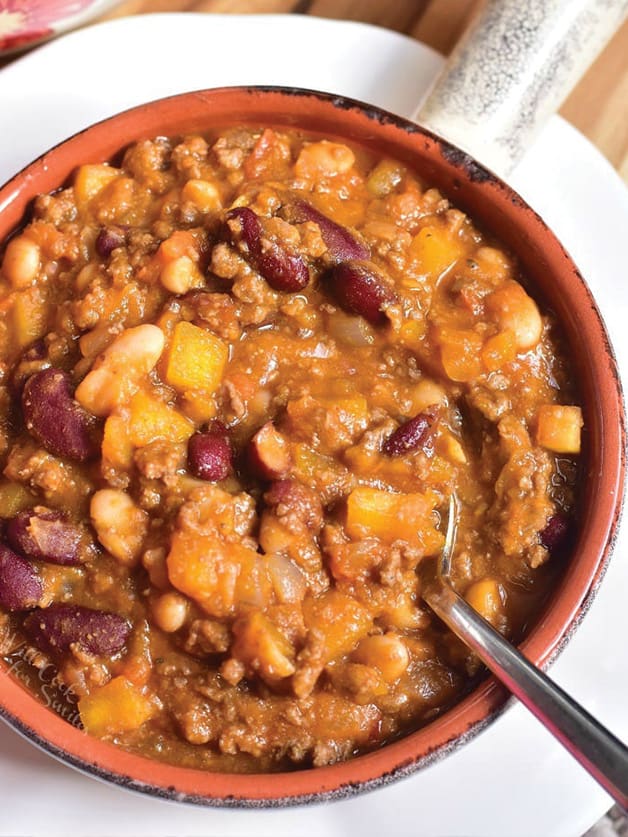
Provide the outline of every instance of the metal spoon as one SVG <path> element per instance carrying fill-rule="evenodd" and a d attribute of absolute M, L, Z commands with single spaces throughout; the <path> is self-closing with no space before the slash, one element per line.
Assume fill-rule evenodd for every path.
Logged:
<path fill-rule="evenodd" d="M 544 725 L 624 810 L 628 809 L 628 748 L 559 687 L 546 675 L 529 661 L 462 598 L 453 588 L 450 576 L 452 556 L 454 551 L 458 513 L 457 499 L 451 495 L 445 544 L 439 560 L 437 581 L 424 587 L 423 597 L 432 609 L 445 623 L 482 661 L 497 677 Z"/>

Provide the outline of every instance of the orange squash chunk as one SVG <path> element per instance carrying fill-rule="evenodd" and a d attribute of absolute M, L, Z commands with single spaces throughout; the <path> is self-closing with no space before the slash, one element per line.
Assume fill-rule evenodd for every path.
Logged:
<path fill-rule="evenodd" d="M 295 670 L 294 659 L 295 651 L 291 643 L 265 615 L 259 611 L 254 611 L 236 622 L 234 626 L 235 641 L 232 647 L 231 652 L 234 657 L 243 661 L 255 671 L 258 671 L 263 678 L 271 683 L 280 680 L 293 674 Z"/>
<path fill-rule="evenodd" d="M 126 469 L 131 467 L 133 460 L 133 446 L 129 434 L 129 427 L 128 420 L 118 415 L 111 415 L 106 420 L 104 426 L 104 432 L 102 446 L 102 454 L 104 459 L 111 463 L 114 467 Z"/>
<path fill-rule="evenodd" d="M 174 532 L 167 561 L 169 580 L 176 589 L 194 599 L 210 614 L 220 618 L 234 613 L 239 605 L 246 604 L 262 607 L 267 604 L 271 594 L 270 582 L 257 552 L 236 542 L 222 543 L 216 535 L 203 535 L 185 532 Z"/>
<path fill-rule="evenodd" d="M 557 453 L 576 454 L 580 452 L 581 442 L 581 430 L 583 422 L 581 407 L 576 406 L 543 405 L 539 409 L 538 415 L 537 440 L 540 445 Z"/>
<path fill-rule="evenodd" d="M 482 339 L 479 334 L 469 329 L 439 328 L 437 335 L 437 342 L 440 346 L 441 360 L 445 373 L 454 382 L 468 382 L 479 376 L 482 371 L 481 353 L 482 349 Z"/>
<path fill-rule="evenodd" d="M 165 372 L 165 381 L 180 392 L 199 390 L 206 393 L 213 393 L 222 381 L 224 371 L 228 358 L 228 347 L 226 343 L 210 332 L 182 320 L 175 326 L 169 351 Z"/>
<path fill-rule="evenodd" d="M 143 391 L 139 391 L 132 398 L 130 404 L 130 413 L 129 434 L 132 444 L 138 448 L 149 444 L 157 439 L 162 439 L 173 442 L 184 442 L 194 433 L 194 425 L 177 410 L 160 400 L 152 397 Z"/>
<path fill-rule="evenodd" d="M 426 494 L 401 494 L 374 488 L 360 486 L 352 491 L 347 500 L 346 530 L 348 535 L 355 540 L 370 537 L 376 537 L 389 544 L 398 539 L 405 540 L 414 545 L 422 545 L 428 555 L 442 547 L 443 538 L 434 525 L 434 499 Z"/>
<path fill-rule="evenodd" d="M 336 590 L 332 589 L 315 598 L 306 598 L 303 603 L 303 611 L 305 624 L 308 631 L 314 631 L 322 638 L 324 663 L 328 662 L 353 650 L 361 638 L 367 634 L 372 624 L 372 616 L 366 608 L 354 599 Z"/>
<path fill-rule="evenodd" d="M 121 175 L 121 170 L 104 164 L 87 164 L 81 166 L 77 172 L 74 183 L 74 192 L 77 203 L 80 206 L 88 203 L 107 185 L 114 179 Z"/>
<path fill-rule="evenodd" d="M 453 265 L 463 253 L 463 247 L 460 241 L 453 237 L 447 229 L 441 229 L 436 226 L 426 226 L 421 229 L 418 234 L 414 237 L 410 246 L 410 253 L 417 262 L 421 272 L 434 277 L 439 277 Z"/>
<path fill-rule="evenodd" d="M 82 697 L 78 703 L 80 717 L 86 732 L 97 737 L 103 737 L 137 729 L 158 712 L 158 705 L 125 677 L 119 675 L 105 685 L 92 691 L 89 695 Z"/>
<path fill-rule="evenodd" d="M 495 371 L 499 369 L 516 358 L 517 350 L 514 334 L 509 330 L 505 330 L 491 337 L 486 341 L 482 350 L 482 361 L 485 368 L 489 371 Z"/>

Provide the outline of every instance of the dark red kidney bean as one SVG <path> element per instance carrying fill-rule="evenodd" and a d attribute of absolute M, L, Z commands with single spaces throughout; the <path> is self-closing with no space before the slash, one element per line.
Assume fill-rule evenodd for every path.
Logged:
<path fill-rule="evenodd" d="M 0 606 L 9 611 L 17 611 L 29 609 L 37 605 L 41 597 L 43 590 L 42 582 L 35 568 L 30 562 L 7 547 L 0 544 Z"/>
<path fill-rule="evenodd" d="M 424 412 L 405 422 L 401 425 L 387 438 L 382 447 L 382 452 L 389 456 L 397 456 L 424 448 L 430 437 L 430 432 L 435 420 L 435 412 Z"/>
<path fill-rule="evenodd" d="M 233 471 L 233 451 L 226 430 L 219 422 L 215 422 L 208 431 L 196 433 L 190 437 L 188 444 L 188 455 L 187 459 L 189 471 L 195 476 L 205 481 L 216 482 L 226 478 Z"/>
<path fill-rule="evenodd" d="M 32 375 L 26 382 L 22 396 L 22 408 L 27 429 L 47 450 L 55 455 L 79 461 L 85 461 L 98 454 L 98 447 L 91 438 L 95 419 L 74 400 L 70 375 L 63 371 L 55 368 L 49 368 Z"/>
<path fill-rule="evenodd" d="M 247 459 L 250 470 L 257 476 L 265 480 L 278 479 L 286 475 L 291 465 L 290 451 L 286 439 L 277 431 L 272 422 L 268 422 L 257 431 L 250 441 L 247 450 Z"/>
<path fill-rule="evenodd" d="M 96 239 L 95 246 L 96 251 L 101 258 L 105 259 L 109 257 L 114 250 L 122 246 L 126 243 L 126 239 L 127 229 L 121 226 L 107 226 L 102 227 Z"/>
<path fill-rule="evenodd" d="M 569 520 L 563 513 L 559 512 L 549 518 L 545 528 L 540 532 L 539 536 L 541 543 L 549 552 L 553 554 L 557 552 L 566 545 L 570 534 L 570 525 Z"/>
<path fill-rule="evenodd" d="M 289 517 L 300 522 L 313 532 L 319 532 L 323 525 L 324 519 L 324 511 L 318 494 L 312 489 L 294 479 L 283 479 L 272 482 L 263 497 L 266 506 L 275 510 L 279 517 Z"/>
<path fill-rule="evenodd" d="M 60 565 L 81 565 L 81 543 L 83 534 L 77 525 L 68 522 L 62 513 L 56 511 L 38 510 L 31 509 L 22 511 L 8 523 L 6 536 L 13 548 L 30 559 L 39 560 Z"/>
<path fill-rule="evenodd" d="M 395 301 L 396 297 L 376 267 L 368 262 L 354 261 L 347 261 L 332 267 L 325 275 L 326 281 L 343 310 L 361 315 L 372 325 L 383 325 L 386 321 L 386 316 L 382 309 L 384 305 Z"/>
<path fill-rule="evenodd" d="M 239 230 L 234 229 L 232 224 L 227 226 L 231 243 L 245 250 L 248 260 L 274 290 L 286 292 L 295 292 L 304 288 L 309 282 L 309 271 L 302 257 L 288 252 L 278 242 L 262 241 L 263 229 L 259 218 L 251 208 L 241 207 L 230 210 L 227 215 L 227 221 L 239 221 Z"/>
<path fill-rule="evenodd" d="M 37 648 L 51 654 L 68 652 L 74 643 L 88 653 L 100 656 L 107 656 L 115 654 L 123 648 L 131 630 L 131 626 L 128 621 L 118 614 L 75 605 L 54 604 L 47 608 L 38 608 L 27 616 L 23 624 L 25 633 Z"/>
<path fill-rule="evenodd" d="M 287 213 L 289 220 L 293 223 L 302 223 L 306 221 L 312 221 L 319 226 L 322 238 L 328 249 L 328 256 L 334 264 L 349 260 L 361 260 L 368 259 L 370 255 L 370 249 L 363 243 L 357 240 L 355 236 L 346 228 L 338 224 L 332 220 L 305 201 L 297 201 Z"/>

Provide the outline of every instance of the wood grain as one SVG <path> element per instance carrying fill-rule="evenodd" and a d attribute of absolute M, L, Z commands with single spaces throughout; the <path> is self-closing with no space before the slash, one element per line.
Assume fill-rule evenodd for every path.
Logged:
<path fill-rule="evenodd" d="M 600 149 L 628 184 L 628 19 L 562 106 L 561 113 L 590 139 Z"/>
<path fill-rule="evenodd" d="M 452 50 L 460 36 L 466 27 L 474 11 L 479 4 L 478 0 L 437 0 L 428 4 L 409 33 L 415 38 L 441 52 L 446 55 Z"/>
<path fill-rule="evenodd" d="M 215 13 L 288 13 L 311 14 L 322 17 L 368 22 L 408 34 L 446 54 L 453 48 L 478 4 L 478 0 L 124 0 L 100 20 L 152 12 L 185 11 Z M 621 28 L 566 101 L 560 112 L 592 141 L 628 183 L 628 21 Z"/>
<path fill-rule="evenodd" d="M 327 18 L 364 21 L 401 32 L 409 32 L 429 4 L 428 0 L 360 0 L 314 0 L 308 5 L 307 13 Z"/>

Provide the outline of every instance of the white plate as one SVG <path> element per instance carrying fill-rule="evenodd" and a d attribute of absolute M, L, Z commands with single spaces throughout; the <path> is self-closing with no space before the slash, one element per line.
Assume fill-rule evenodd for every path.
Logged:
<path fill-rule="evenodd" d="M 186 808 L 130 794 L 78 774 L 41 753 L 8 728 L 0 728 L 0 833 L 43 835 L 221 835 L 365 835 L 449 835 L 578 837 L 610 806 L 610 800 L 518 704 L 460 751 L 402 782 L 351 800 L 317 807 L 255 812 Z M 436 53 L 406 37 L 369 26 L 290 16 L 245 17 L 181 14 L 120 19 L 75 33 L 43 47 L 0 72 L 0 111 L 1 117 L 0 182 L 51 145 L 96 120 L 143 101 L 190 89 L 233 84 L 284 84 L 336 91 L 409 116 L 443 61 Z M 628 193 L 610 165 L 567 122 L 553 118 L 512 178 L 513 184 L 547 220 L 573 255 L 601 304 L 623 367 L 628 369 L 627 298 L 625 274 L 625 240 L 628 223 Z M 597 598 L 578 633 L 552 669 L 555 679 L 620 736 L 628 740 L 628 656 L 626 652 L 628 569 L 620 543 Z"/>

